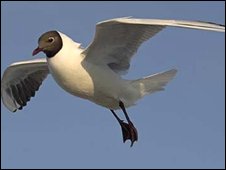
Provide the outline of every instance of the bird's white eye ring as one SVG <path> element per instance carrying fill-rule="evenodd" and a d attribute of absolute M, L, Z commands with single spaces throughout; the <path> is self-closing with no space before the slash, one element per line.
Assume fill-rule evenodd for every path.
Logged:
<path fill-rule="evenodd" d="M 55 39 L 53 38 L 55 37 L 49 37 L 48 40 L 48 42 L 52 43 Z"/>

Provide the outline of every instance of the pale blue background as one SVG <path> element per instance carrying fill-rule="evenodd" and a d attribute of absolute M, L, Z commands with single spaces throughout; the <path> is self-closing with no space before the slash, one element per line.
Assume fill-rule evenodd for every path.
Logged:
<path fill-rule="evenodd" d="M 131 118 L 139 131 L 139 141 L 130 149 L 130 141 L 123 144 L 120 127 L 110 112 L 106 109 L 68 94 L 58 87 L 50 75 L 45 81 L 37 94 L 22 111 L 12 114 L 1 104 L 1 162 L 2 168 L 224 168 L 225 164 L 225 54 L 225 33 L 175 28 L 167 28 L 140 47 L 136 56 L 132 61 L 130 72 L 125 78 L 133 79 L 176 67 L 179 71 L 174 80 L 168 84 L 165 91 L 153 94 L 139 101 L 137 105 L 128 109 Z M 31 55 L 32 51 L 37 45 L 37 39 L 44 32 L 55 29 L 68 35 L 77 42 L 81 42 L 86 47 L 92 39 L 96 23 L 103 20 L 117 17 L 130 16 L 145 18 L 201 20 L 225 24 L 225 2 L 219 2 L 1 2 L 1 9 L 1 69 L 2 73 L 13 62 L 26 59 L 34 59 Z M 41 53 L 37 57 L 45 57 Z"/>

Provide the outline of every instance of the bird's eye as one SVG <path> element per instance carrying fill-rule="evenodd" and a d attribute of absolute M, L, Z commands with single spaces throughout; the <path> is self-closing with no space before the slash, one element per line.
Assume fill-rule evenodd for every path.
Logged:
<path fill-rule="evenodd" d="M 48 40 L 48 42 L 52 43 L 54 41 L 54 37 L 49 37 Z"/>

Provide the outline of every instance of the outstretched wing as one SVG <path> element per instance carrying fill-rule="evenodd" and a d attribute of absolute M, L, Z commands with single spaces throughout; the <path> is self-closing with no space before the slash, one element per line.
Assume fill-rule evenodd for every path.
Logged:
<path fill-rule="evenodd" d="M 132 57 L 136 52 L 141 44 L 156 34 L 160 31 L 167 26 L 180 27 L 186 28 L 199 29 L 213 31 L 225 32 L 225 26 L 213 23 L 197 21 L 168 20 L 154 19 L 145 19 L 123 18 L 114 19 L 101 22 L 96 25 L 96 31 L 94 39 L 92 43 L 85 49 L 83 53 L 88 61 L 98 64 L 104 64 L 109 66 L 113 70 L 117 73 L 121 74 L 128 70 L 130 66 L 130 61 Z"/>
<path fill-rule="evenodd" d="M 30 99 L 31 97 L 35 96 L 35 93 L 39 88 L 42 83 L 42 82 L 47 76 L 49 72 L 46 59 L 44 57 L 43 59 L 39 59 L 24 61 L 14 63 L 9 66 L 5 71 L 2 78 L 1 85 L 1 95 L 3 103 L 9 110 L 13 112 L 17 111 L 17 109 L 21 110 L 27 103 Z"/>

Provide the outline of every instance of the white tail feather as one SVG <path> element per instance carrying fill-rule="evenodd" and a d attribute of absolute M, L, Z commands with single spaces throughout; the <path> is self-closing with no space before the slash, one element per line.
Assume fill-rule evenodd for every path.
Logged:
<path fill-rule="evenodd" d="M 139 91 L 139 98 L 142 98 L 144 95 L 159 91 L 164 90 L 164 86 L 176 75 L 177 70 L 176 69 L 172 69 L 168 71 L 155 74 L 136 80 L 131 81 L 132 86 Z"/>

